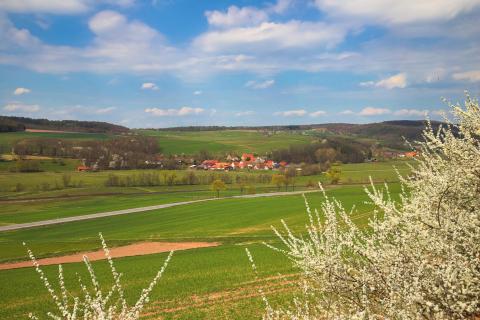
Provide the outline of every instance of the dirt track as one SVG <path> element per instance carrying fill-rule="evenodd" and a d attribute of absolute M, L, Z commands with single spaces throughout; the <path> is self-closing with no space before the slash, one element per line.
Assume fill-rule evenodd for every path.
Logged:
<path fill-rule="evenodd" d="M 276 196 L 282 196 L 306 193 L 319 192 L 319 190 L 311 190 L 307 191 L 283 192 L 277 192 L 258 194 L 236 196 L 220 198 L 212 198 L 179 202 L 143 207 L 134 208 L 100 213 L 89 214 L 71 217 L 54 219 L 27 223 L 7 225 L 5 226 L 0 226 L 0 232 L 29 228 L 39 227 L 48 225 L 65 223 L 99 218 L 134 213 L 143 212 L 167 208 L 177 206 L 224 199 L 249 198 L 271 197 Z"/>
<path fill-rule="evenodd" d="M 113 258 L 152 254 L 157 253 L 198 248 L 211 247 L 221 245 L 217 242 L 144 242 L 118 247 L 110 249 L 110 256 Z M 63 256 L 49 258 L 39 259 L 38 262 L 41 266 L 46 265 L 54 265 L 59 264 L 79 262 L 83 261 L 83 256 L 87 255 L 90 261 L 102 260 L 106 258 L 103 250 L 97 250 L 99 251 L 86 252 Z M 33 266 L 31 261 L 22 261 L 18 262 L 0 264 L 0 270 L 13 269 Z"/>

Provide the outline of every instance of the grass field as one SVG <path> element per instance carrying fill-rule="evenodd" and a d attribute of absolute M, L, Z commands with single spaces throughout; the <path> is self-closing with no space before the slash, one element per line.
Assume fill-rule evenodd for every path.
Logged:
<path fill-rule="evenodd" d="M 211 153 L 241 153 L 245 152 L 263 154 L 279 148 L 279 146 L 288 146 L 294 144 L 305 144 L 310 142 L 317 138 L 296 133 L 282 132 L 268 136 L 259 131 L 249 130 L 232 130 L 191 132 L 171 131 L 139 130 L 140 133 L 150 136 L 157 137 L 162 151 L 167 154 L 195 154 L 202 150 L 207 150 Z"/>
<path fill-rule="evenodd" d="M 147 311 L 153 319 L 159 316 L 169 319 L 199 319 L 226 318 L 244 319 L 259 318 L 262 311 L 261 299 L 255 297 L 256 287 L 264 285 L 268 288 L 276 287 L 271 283 L 252 283 L 254 277 L 243 249 L 246 245 L 252 250 L 262 278 L 274 276 L 279 272 L 289 274 L 294 272 L 282 256 L 260 245 L 261 241 L 276 241 L 270 228 L 272 224 L 278 226 L 282 217 L 296 231 L 301 232 L 307 220 L 301 196 L 280 197 L 257 199 L 230 199 L 171 208 L 161 210 L 32 229 L 0 233 L 0 257 L 2 261 L 25 259 L 25 251 L 20 242 L 25 241 L 39 257 L 100 248 L 97 233 L 102 232 L 111 246 L 146 240 L 191 241 L 221 241 L 224 245 L 214 248 L 198 249 L 176 253 L 159 286 L 153 292 L 151 305 Z M 18 318 L 32 311 L 40 314 L 52 307 L 47 293 L 31 268 L 0 271 L 0 282 L 5 289 L 0 297 L 0 318 Z M 127 292 L 132 299 L 136 298 L 165 258 L 165 254 L 150 255 L 117 259 L 120 271 L 125 273 Z M 365 224 L 371 210 L 371 206 L 363 203 L 366 198 L 361 186 L 344 186 L 327 191 L 344 203 L 347 208 L 355 204 L 358 209 L 355 221 L 361 225 Z M 75 272 L 86 275 L 79 263 L 65 266 L 67 283 L 72 285 L 75 281 Z M 101 278 L 109 281 L 106 262 L 95 262 Z M 320 194 L 308 194 L 312 207 L 319 207 L 322 200 Z M 50 276 L 54 277 L 55 266 L 45 267 Z M 274 293 L 275 299 L 281 299 L 290 293 Z M 285 279 L 281 277 L 279 286 L 284 286 Z M 398 185 L 392 185 L 395 194 L 398 190 Z M 232 296 L 238 296 L 232 300 L 228 299 Z"/>
<path fill-rule="evenodd" d="M 4 192 L 0 217 L 0 225 L 29 222 L 116 210 L 167 203 L 191 200 L 210 198 L 215 196 L 209 185 L 185 185 L 163 186 L 127 187 L 107 187 L 103 185 L 110 172 L 84 173 L 72 172 L 72 182 L 82 181 L 84 186 L 80 188 L 70 188 L 50 191 L 28 190 L 21 192 Z M 400 173 L 405 174 L 409 172 L 406 161 L 397 161 L 385 163 L 369 163 L 341 165 L 342 177 L 340 183 L 347 184 L 368 184 L 370 175 L 376 182 L 393 182 L 398 180 L 392 166 L 397 167 Z M 47 182 L 52 185 L 61 183 L 63 173 L 47 172 L 39 173 L 6 173 L 0 174 L 0 185 L 10 189 L 19 182 L 30 188 L 39 185 L 43 182 Z M 295 190 L 305 189 L 307 182 L 329 184 L 323 175 L 315 176 L 300 176 L 296 178 Z M 221 192 L 222 197 L 238 195 L 242 194 L 238 184 L 227 184 L 227 190 Z M 267 182 L 255 184 L 256 192 L 261 193 L 278 191 L 275 186 Z M 123 176 L 152 171 L 129 170 L 131 171 L 114 171 L 118 175 Z M 272 171 L 263 172 L 237 173 L 231 172 L 226 174 L 236 175 L 241 174 L 249 175 L 264 174 L 272 174 Z M 199 175 L 207 175 L 213 173 L 202 171 L 195 171 Z M 185 171 L 176 171 L 177 176 L 181 178 Z M 279 191 L 284 191 L 283 186 Z M 289 190 L 294 189 L 290 185 Z"/>
<path fill-rule="evenodd" d="M 58 133 L 46 132 L 9 132 L 5 133 L 0 133 L 0 147 L 4 147 L 4 150 L 9 150 L 14 143 L 20 140 L 26 139 L 39 138 L 64 139 L 71 140 L 103 140 L 108 139 L 112 135 L 101 133 L 74 133 L 62 132 Z"/>
<path fill-rule="evenodd" d="M 25 241 L 39 258 L 99 249 L 98 232 L 102 232 L 111 247 L 142 241 L 213 241 L 223 243 L 219 247 L 190 250 L 176 253 L 159 286 L 152 294 L 152 302 L 145 312 L 145 319 L 249 319 L 261 317 L 263 306 L 257 291 L 262 287 L 274 302 L 290 298 L 295 289 L 290 286 L 291 277 L 295 277 L 295 271 L 283 256 L 263 246 L 261 242 L 278 243 L 269 226 L 280 226 L 280 219 L 284 219 L 295 232 L 303 232 L 307 221 L 302 197 L 298 195 L 280 197 L 243 199 L 226 199 L 145 212 L 0 233 L 0 262 L 23 260 L 27 257 L 21 242 Z M 48 197 L 53 199 L 39 199 L 26 202 L 3 202 L 0 217 L 0 224 L 4 225 L 165 203 L 213 197 L 208 185 L 185 185 L 146 187 L 105 187 L 104 182 L 110 172 L 84 173 L 71 172 L 72 181 L 82 179 L 84 187 L 44 192 L 2 193 L 12 199 Z M 410 172 L 406 161 L 385 162 L 341 165 L 342 177 L 339 186 L 328 186 L 327 193 L 342 201 L 347 208 L 356 207 L 355 222 L 365 227 L 372 210 L 371 205 L 365 203 L 366 197 L 362 185 L 367 184 L 369 175 L 377 182 L 389 181 L 394 196 L 398 193 L 399 187 L 393 165 L 403 174 Z M 0 296 L 0 319 L 24 318 L 30 312 L 42 315 L 53 307 L 47 292 L 32 268 L 0 271 L 0 283 L 3 290 Z M 132 302 L 147 284 L 161 265 L 166 254 L 149 255 L 116 259 L 120 271 L 124 273 L 127 294 Z M 21 173 L 2 172 L 0 176 L 0 186 L 21 182 L 30 187 L 45 181 L 60 180 L 64 172 Z M 77 293 L 76 273 L 86 277 L 83 265 L 78 263 L 64 265 L 67 287 Z M 245 247 L 250 248 L 260 271 L 260 280 L 256 280 L 244 251 Z M 105 284 L 111 281 L 105 261 L 94 262 L 99 276 Z M 325 176 L 297 176 L 297 189 L 303 187 L 307 181 L 325 181 Z M 319 192 L 306 195 L 312 206 L 318 208 L 323 200 Z M 240 194 L 238 186 L 233 183 L 220 195 L 224 196 Z M 257 192 L 276 191 L 272 184 L 257 185 Z M 44 267 L 50 277 L 55 278 L 56 266 Z M 115 171 L 119 176 L 141 173 L 136 171 Z M 269 174 L 273 172 L 247 172 L 246 175 Z M 209 172 L 195 171 L 199 174 L 212 174 Z"/>

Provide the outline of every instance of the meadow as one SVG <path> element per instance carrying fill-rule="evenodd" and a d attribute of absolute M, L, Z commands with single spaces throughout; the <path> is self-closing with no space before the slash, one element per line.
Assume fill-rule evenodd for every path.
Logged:
<path fill-rule="evenodd" d="M 295 132 L 281 131 L 268 135 L 256 130 L 232 130 L 210 131 L 200 131 L 196 132 L 188 131 L 167 131 L 145 130 L 138 130 L 139 133 L 157 138 L 163 153 L 168 154 L 195 154 L 205 150 L 213 154 L 224 153 L 242 153 L 246 152 L 251 153 L 264 154 L 272 151 L 280 146 L 286 146 L 294 144 L 306 144 L 318 138 L 311 136 L 305 135 Z"/>
<path fill-rule="evenodd" d="M 291 284 L 297 273 L 282 255 L 264 246 L 262 242 L 279 245 L 270 225 L 280 227 L 280 219 L 284 219 L 293 231 L 302 233 L 307 220 L 303 199 L 299 194 L 266 198 L 229 198 L 144 212 L 13 231 L 0 232 L 0 262 L 21 261 L 26 259 L 26 252 L 21 242 L 26 242 L 38 258 L 95 250 L 101 247 L 97 234 L 101 231 L 111 247 L 145 241 L 163 241 L 172 242 L 195 241 L 221 242 L 221 246 L 176 252 L 164 276 L 152 295 L 152 302 L 145 311 L 144 319 L 245 319 L 260 318 L 264 307 L 257 289 L 262 288 L 274 303 L 290 298 L 296 289 Z M 73 182 L 82 180 L 82 187 L 45 191 L 36 190 L 35 186 L 44 182 L 61 181 L 65 171 L 51 171 L 31 173 L 0 172 L 0 186 L 11 186 L 20 182 L 28 188 L 22 192 L 2 191 L 0 225 L 35 221 L 173 202 L 214 197 L 209 185 L 187 185 L 127 187 L 106 187 L 105 182 L 110 174 L 125 176 L 148 172 L 162 174 L 160 170 L 136 170 L 89 172 L 68 172 Z M 388 181 L 394 198 L 399 191 L 398 179 L 393 169 L 394 165 L 403 175 L 409 172 L 408 161 L 397 161 L 339 165 L 341 172 L 340 185 L 329 185 L 325 175 L 301 176 L 296 177 L 296 190 L 306 189 L 306 183 L 320 181 L 326 185 L 328 195 L 336 197 L 348 208 L 356 207 L 355 222 L 364 228 L 372 214 L 372 205 L 364 203 L 367 199 L 363 189 L 371 177 L 377 183 Z M 3 289 L 0 298 L 0 319 L 23 318 L 30 312 L 41 315 L 55 307 L 33 268 L 0 270 L 0 283 Z M 156 254 L 115 259 L 119 270 L 123 272 L 127 295 L 132 303 L 161 265 L 167 254 Z M 64 266 L 67 288 L 78 293 L 76 274 L 87 277 L 83 264 L 73 263 Z M 98 261 L 93 264 L 104 285 L 112 281 L 106 261 Z M 266 171 L 215 173 L 208 171 L 194 171 L 199 175 L 270 175 L 276 172 Z M 259 270 L 259 278 L 256 279 L 244 250 L 247 246 L 252 252 Z M 222 197 L 242 194 L 237 183 L 227 184 L 227 190 L 221 192 Z M 278 191 L 276 187 L 267 182 L 255 184 L 256 193 Z M 313 207 L 319 208 L 323 198 L 320 192 L 305 195 Z M 45 266 L 44 269 L 52 279 L 56 278 L 56 266 Z M 165 171 L 181 178 L 189 171 Z"/>
<path fill-rule="evenodd" d="M 86 133 L 52 132 L 30 132 L 22 131 L 20 132 L 8 132 L 0 134 L 0 150 L 2 149 L 7 150 L 11 148 L 14 143 L 20 140 L 27 139 L 41 138 L 58 139 L 75 140 L 79 141 L 96 140 L 103 140 L 107 139 L 111 137 L 111 135 L 102 133 Z"/>
<path fill-rule="evenodd" d="M 38 257 L 53 256 L 78 251 L 90 250 L 99 248 L 98 232 L 102 232 L 110 245 L 115 246 L 138 241 L 221 241 L 222 245 L 214 248 L 196 249 L 176 253 L 164 277 L 152 297 L 153 303 L 147 311 L 153 318 L 160 315 L 166 318 L 205 319 L 213 317 L 247 319 L 260 316 L 262 308 L 261 300 L 256 296 L 256 287 L 263 284 L 256 282 L 244 252 L 246 245 L 252 250 L 262 278 L 275 276 L 280 273 L 289 275 L 296 272 L 285 263 L 285 258 L 260 244 L 263 241 L 277 243 L 269 225 L 280 226 L 280 219 L 284 219 L 296 232 L 303 232 L 306 218 L 302 196 L 296 196 L 248 199 L 227 199 L 122 216 L 111 217 L 39 228 L 0 233 L 0 261 L 25 259 L 25 251 L 20 242 L 25 241 Z M 52 307 L 47 293 L 31 268 L 0 271 L 0 282 L 5 285 L 0 301 L 0 305 L 5 306 L 0 313 L 4 317 L 17 317 L 32 311 L 40 314 Z M 127 292 L 134 298 L 154 274 L 166 254 L 151 255 L 116 259 L 121 271 L 125 273 Z M 371 206 L 363 203 L 366 197 L 361 186 L 345 186 L 327 191 L 344 203 L 347 208 L 355 205 L 358 210 L 355 221 L 361 225 L 365 225 L 370 214 Z M 76 271 L 85 276 L 81 264 L 70 264 L 65 266 L 67 282 L 73 286 Z M 292 290 L 285 290 L 285 278 L 279 278 L 279 294 L 272 294 L 280 300 Z M 306 195 L 313 207 L 319 207 L 323 198 L 318 193 Z M 94 264 L 99 268 L 100 277 L 108 281 L 106 263 L 101 261 Z M 50 276 L 54 277 L 55 266 L 44 267 Z M 236 292 L 245 298 L 228 300 Z M 398 190 L 398 185 L 392 185 L 395 194 Z"/>

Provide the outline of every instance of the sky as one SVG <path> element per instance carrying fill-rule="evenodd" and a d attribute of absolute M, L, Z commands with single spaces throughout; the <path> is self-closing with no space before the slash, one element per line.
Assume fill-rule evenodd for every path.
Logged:
<path fill-rule="evenodd" d="M 389 120 L 436 118 L 449 104 L 443 100 L 455 103 L 464 101 L 466 89 L 472 96 L 480 96 L 480 0 L 274 0 L 268 1 L 234 0 L 0 0 L 0 114 L 38 118 L 106 121 L 134 128 L 149 128 L 194 125 L 270 125 L 338 122 L 365 123 Z"/>

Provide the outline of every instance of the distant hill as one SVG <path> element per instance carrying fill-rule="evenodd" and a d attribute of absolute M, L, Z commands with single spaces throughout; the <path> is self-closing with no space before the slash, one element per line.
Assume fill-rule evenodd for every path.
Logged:
<path fill-rule="evenodd" d="M 300 131 L 313 130 L 318 131 L 318 135 L 327 134 L 346 136 L 370 138 L 383 141 L 388 145 L 394 147 L 399 147 L 403 146 L 404 138 L 411 142 L 421 140 L 422 138 L 422 132 L 425 128 L 426 124 L 425 120 L 397 120 L 395 121 L 386 121 L 377 123 L 361 124 L 337 123 L 316 124 L 302 125 L 268 126 L 256 126 L 252 127 L 244 126 L 234 126 L 230 127 L 224 126 L 194 126 L 153 129 L 154 130 L 167 132 L 172 131 L 188 132 L 203 131 L 240 130 L 277 131 Z M 432 121 L 431 123 L 434 130 L 443 123 L 436 121 Z"/>
<path fill-rule="evenodd" d="M 122 133 L 127 132 L 130 130 L 125 127 L 105 122 L 89 121 L 65 120 L 31 119 L 33 118 L 19 117 L 0 116 L 0 132 L 5 132 L 24 131 L 27 129 L 50 130 L 61 131 L 77 132 L 100 133 Z"/>

